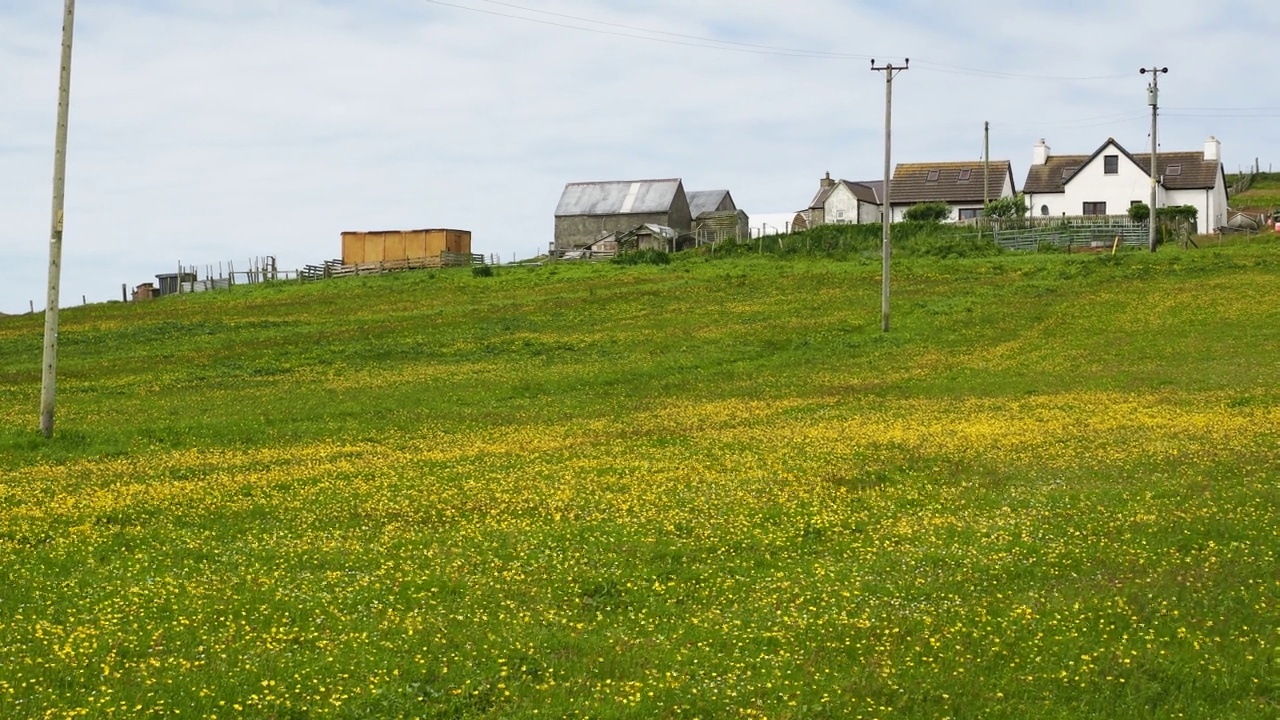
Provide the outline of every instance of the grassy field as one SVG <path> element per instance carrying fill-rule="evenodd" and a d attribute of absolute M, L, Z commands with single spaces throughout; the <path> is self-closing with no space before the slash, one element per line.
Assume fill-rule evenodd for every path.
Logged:
<path fill-rule="evenodd" d="M 1280 712 L 1280 302 L 1280 243 L 1257 242 L 1202 251 L 939 258 L 926 251 L 895 264 L 893 332 L 879 333 L 879 259 L 681 257 L 668 266 L 501 268 L 489 279 L 460 270 L 251 288 L 64 312 L 57 438 L 47 443 L 36 433 L 41 317 L 0 318 L 0 718 L 124 717 L 1061 718 L 1275 718 Z"/>
<path fill-rule="evenodd" d="M 1231 207 L 1237 209 L 1247 209 L 1257 212 L 1264 212 L 1269 213 L 1276 210 L 1280 210 L 1280 173 L 1261 173 L 1251 188 L 1245 192 L 1234 195 L 1230 199 Z M 1228 182 L 1233 182 L 1236 176 L 1232 176 Z"/>

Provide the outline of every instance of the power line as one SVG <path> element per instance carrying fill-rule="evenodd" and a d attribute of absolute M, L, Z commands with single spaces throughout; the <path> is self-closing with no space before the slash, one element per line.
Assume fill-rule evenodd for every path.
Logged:
<path fill-rule="evenodd" d="M 702 42 L 691 42 L 591 28 L 471 7 L 460 5 L 439 0 L 421 0 L 428 3 L 467 11 L 543 25 L 603 35 L 627 38 L 680 46 L 749 54 L 804 58 L 850 60 L 868 60 L 871 56 L 853 55 L 846 55 L 780 48 L 776 49 L 755 49 L 751 46 L 741 47 L 730 47 L 728 42 L 707 38 L 695 38 Z M 633 28 L 638 31 L 654 33 L 659 31 Z M 716 46 L 704 43 L 722 43 Z M 599 22 L 582 19 L 583 22 Z M 599 23 L 606 26 L 610 23 Z M 675 35 L 670 33 L 661 34 Z"/>
<path fill-rule="evenodd" d="M 606 30 L 468 6 L 441 0 L 421 0 L 424 2 L 465 11 L 583 32 L 689 47 L 750 54 L 828 60 L 870 60 L 871 54 L 842 53 L 747 43 L 652 29 L 542 10 L 499 0 L 477 0 L 493 5 L 520 11 L 616 29 Z M 1114 80 L 1129 77 L 1121 74 L 1090 76 L 1041 75 L 969 68 L 926 60 L 917 60 L 935 72 L 1007 80 L 1082 81 Z M 625 29 L 632 32 L 618 32 Z"/>
<path fill-rule="evenodd" d="M 840 59 L 870 60 L 873 56 L 856 54 L 838 53 L 746 43 L 651 29 L 587 18 L 537 9 L 497 0 L 478 0 L 486 3 L 539 14 L 593 24 L 702 42 L 708 42 L 753 49 L 790 54 L 803 54 L 821 58 Z"/>
<path fill-rule="evenodd" d="M 949 65 L 928 60 L 916 60 L 919 64 L 929 66 L 936 72 L 947 74 L 972 76 L 996 79 L 1059 81 L 1086 81 L 1115 80 L 1129 77 L 1125 75 L 1071 76 L 1040 75 L 970 68 Z"/>

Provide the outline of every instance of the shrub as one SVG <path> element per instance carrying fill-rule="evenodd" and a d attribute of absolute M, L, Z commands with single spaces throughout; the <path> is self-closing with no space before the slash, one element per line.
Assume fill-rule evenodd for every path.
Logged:
<path fill-rule="evenodd" d="M 1012 197 L 1001 198 L 990 202 L 984 207 L 983 215 L 990 218 L 1007 219 L 1022 218 L 1026 216 L 1028 209 L 1025 198 L 1021 192 Z"/>
<path fill-rule="evenodd" d="M 1157 209 L 1157 218 L 1162 222 L 1177 224 L 1193 224 L 1197 221 L 1198 215 L 1198 209 L 1190 205 L 1164 207 Z"/>
<path fill-rule="evenodd" d="M 491 266 L 486 264 L 472 266 L 472 277 L 483 278 L 493 277 L 494 272 Z"/>
<path fill-rule="evenodd" d="M 1128 213 L 1129 218 L 1134 222 L 1146 222 L 1150 217 L 1150 208 L 1148 204 L 1144 203 L 1138 203 L 1130 206 Z"/>
<path fill-rule="evenodd" d="M 653 249 L 638 250 L 620 253 L 611 259 L 610 263 L 621 265 L 639 265 L 643 264 L 656 265 L 668 265 L 671 261 L 671 255 L 664 251 Z"/>
<path fill-rule="evenodd" d="M 929 222 L 938 223 L 949 218 L 952 210 L 948 204 L 941 202 L 917 203 L 906 211 L 904 219 L 909 222 Z"/>

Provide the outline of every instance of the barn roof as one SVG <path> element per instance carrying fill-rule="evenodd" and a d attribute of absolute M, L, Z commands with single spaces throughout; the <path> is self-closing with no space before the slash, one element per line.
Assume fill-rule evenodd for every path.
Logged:
<path fill-rule="evenodd" d="M 736 208 L 728 190 L 711 190 L 709 191 L 693 191 L 688 193 L 688 199 L 691 217 L 696 218 L 705 213 L 719 210 L 721 203 L 728 197 L 731 208 Z"/>
<path fill-rule="evenodd" d="M 670 211 L 678 194 L 683 194 L 682 180 L 672 179 L 571 183 L 566 185 L 555 213 L 556 217 L 618 215 L 661 213 Z"/>

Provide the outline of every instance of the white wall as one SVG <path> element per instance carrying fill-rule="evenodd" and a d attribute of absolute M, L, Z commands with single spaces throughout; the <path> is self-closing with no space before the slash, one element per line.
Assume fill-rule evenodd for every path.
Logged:
<path fill-rule="evenodd" d="M 862 201 L 859 202 L 859 211 L 858 224 L 876 224 L 881 222 L 881 207 L 875 204 Z"/>
<path fill-rule="evenodd" d="M 1084 166 L 1067 185 L 1061 199 L 1063 204 L 1055 211 L 1051 204 L 1051 215 L 1082 215 L 1085 202 L 1107 202 L 1106 215 L 1125 215 L 1134 201 L 1149 202 L 1151 189 L 1150 177 L 1115 145 L 1108 145 L 1092 162 Z M 1105 174 L 1105 157 L 1109 155 L 1118 155 L 1118 173 L 1111 175 Z M 1166 204 L 1162 192 L 1160 204 Z"/>
<path fill-rule="evenodd" d="M 1226 225 L 1228 218 L 1225 186 L 1220 174 L 1217 186 L 1213 189 L 1205 189 L 1165 191 L 1163 204 L 1168 206 L 1191 205 L 1198 209 L 1197 224 L 1199 233 L 1208 234 Z"/>
<path fill-rule="evenodd" d="M 826 224 L 857 224 L 859 220 L 859 202 L 856 196 L 845 185 L 840 184 L 832 192 L 824 204 Z"/>

